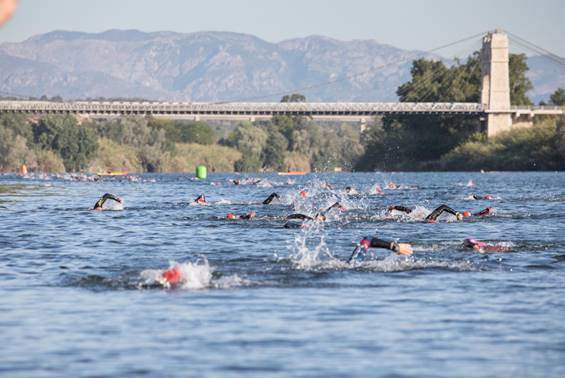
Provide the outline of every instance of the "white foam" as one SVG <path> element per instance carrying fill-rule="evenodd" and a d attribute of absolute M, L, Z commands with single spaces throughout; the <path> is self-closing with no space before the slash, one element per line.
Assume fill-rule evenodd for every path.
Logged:
<path fill-rule="evenodd" d="M 248 280 L 243 279 L 236 275 L 224 276 L 214 281 L 212 273 L 216 270 L 210 266 L 206 258 L 203 258 L 194 263 L 190 262 L 182 263 L 171 261 L 168 269 L 149 269 L 141 272 L 140 277 L 144 280 L 143 285 L 151 285 L 158 284 L 170 289 L 171 285 L 162 276 L 165 271 L 173 268 L 180 269 L 181 277 L 179 284 L 174 286 L 177 288 L 192 290 L 200 290 L 210 288 L 217 288 L 224 289 L 251 284 Z"/>

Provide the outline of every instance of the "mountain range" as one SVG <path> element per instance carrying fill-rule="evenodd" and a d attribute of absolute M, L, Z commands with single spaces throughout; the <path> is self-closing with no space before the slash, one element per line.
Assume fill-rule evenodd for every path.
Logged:
<path fill-rule="evenodd" d="M 420 51 L 405 50 L 371 40 L 342 41 L 322 36 L 311 36 L 272 43 L 251 35 L 227 32 L 198 32 L 194 33 L 154 32 L 148 33 L 135 30 L 109 30 L 101 33 L 89 33 L 69 31 L 55 31 L 35 36 L 22 42 L 0 44 L 0 95 L 39 96 L 61 96 L 66 99 L 93 98 L 144 98 L 152 100 L 187 101 L 278 101 L 283 94 L 290 92 L 301 92 L 311 101 L 396 101 L 396 88 L 409 79 L 412 60 L 422 57 L 439 59 L 439 57 Z M 529 76 L 535 87 L 529 94 L 534 101 L 545 99 L 558 87 L 565 87 L 565 70 L 542 57 L 529 57 Z"/>

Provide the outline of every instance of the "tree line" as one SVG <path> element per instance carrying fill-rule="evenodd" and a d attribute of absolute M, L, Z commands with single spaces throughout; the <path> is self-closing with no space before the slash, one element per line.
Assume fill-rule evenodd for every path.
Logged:
<path fill-rule="evenodd" d="M 267 121 L 245 122 L 225 127 L 198 122 L 144 118 L 121 118 L 106 120 L 79 120 L 72 116 L 53 116 L 39 117 L 10 114 L 0 115 L 0 171 L 15 171 L 23 164 L 36 171 L 94 171 L 121 170 L 147 172 L 192 171 L 197 164 L 205 164 L 213 171 L 332 171 L 337 168 L 348 171 L 400 170 L 555 169 L 564 169 L 565 120 L 552 117 L 537 120 L 534 128 L 511 131 L 491 140 L 487 140 L 480 120 L 475 116 L 424 115 L 377 117 L 362 134 L 358 125 L 333 123 L 321 124 L 303 116 L 276 116 Z M 439 61 L 420 59 L 413 62 L 410 81 L 401 85 L 396 92 L 402 102 L 479 102 L 481 87 L 480 59 L 478 51 L 465 61 L 448 66 Z M 513 105 L 531 105 L 527 92 L 533 87 L 527 76 L 526 56 L 510 54 L 510 75 L 511 99 Z M 559 88 L 549 99 L 549 105 L 565 105 L 565 90 Z M 282 97 L 281 102 L 305 102 L 306 98 L 301 93 Z"/>

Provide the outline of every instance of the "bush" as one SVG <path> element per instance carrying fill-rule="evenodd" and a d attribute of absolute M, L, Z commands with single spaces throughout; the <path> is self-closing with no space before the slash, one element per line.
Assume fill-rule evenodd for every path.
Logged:
<path fill-rule="evenodd" d="M 63 161 L 67 171 L 79 171 L 85 169 L 89 161 L 95 154 L 98 147 L 97 138 L 92 130 L 83 125 L 78 125 L 76 119 L 70 115 L 66 117 L 47 117 L 40 119 L 38 123 L 34 125 L 34 142 L 42 149 L 50 149 L 59 154 Z"/>
<path fill-rule="evenodd" d="M 117 171 L 138 172 L 142 172 L 143 170 L 141 163 L 138 157 L 138 152 L 134 147 L 127 145 L 121 145 L 111 140 L 102 137 L 99 141 L 99 148 L 95 157 L 91 162 L 89 166 L 89 171 L 94 172 L 104 172 L 108 170 Z"/>
<path fill-rule="evenodd" d="M 211 146 L 205 146 L 198 144 L 177 144 L 173 155 L 169 159 L 166 164 L 166 171 L 183 172 L 193 172 L 196 166 L 202 164 L 206 166 L 210 171 L 217 172 L 233 172 L 234 168 L 235 162 L 241 159 L 241 153 L 235 149 L 228 147 L 215 145 Z"/>
<path fill-rule="evenodd" d="M 564 158 L 560 145 L 555 120 L 549 119 L 530 128 L 515 129 L 500 135 L 490 140 L 466 142 L 443 156 L 441 161 L 443 169 L 458 170 L 552 170 L 565 168 Z"/>

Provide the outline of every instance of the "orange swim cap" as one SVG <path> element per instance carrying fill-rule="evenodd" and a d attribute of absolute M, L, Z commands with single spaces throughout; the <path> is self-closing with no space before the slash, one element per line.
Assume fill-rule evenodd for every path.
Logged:
<path fill-rule="evenodd" d="M 306 198 L 308 196 L 308 192 L 305 190 L 301 190 L 303 191 L 299 191 L 301 192 L 299 193 L 301 197 Z"/>
<path fill-rule="evenodd" d="M 172 268 L 164 272 L 163 272 L 162 276 L 168 283 L 173 284 L 180 282 L 182 276 L 181 271 L 179 267 L 176 266 Z"/>
<path fill-rule="evenodd" d="M 468 211 L 465 211 L 461 214 L 463 214 L 463 217 L 470 217 L 471 215 L 472 214 Z"/>
<path fill-rule="evenodd" d="M 228 213 L 226 217 L 227 219 L 232 220 L 236 218 L 234 214 L 232 213 Z"/>

